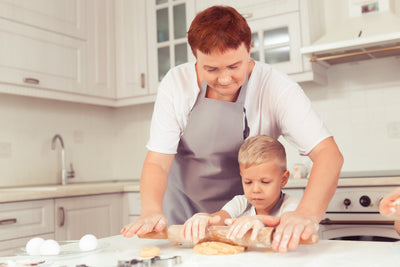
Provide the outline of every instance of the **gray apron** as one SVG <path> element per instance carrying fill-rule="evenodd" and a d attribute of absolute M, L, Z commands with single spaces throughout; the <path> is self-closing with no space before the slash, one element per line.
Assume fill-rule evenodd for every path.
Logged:
<path fill-rule="evenodd" d="M 246 79 L 241 88 L 236 102 L 229 102 L 206 98 L 207 84 L 203 81 L 199 94 L 190 114 L 185 130 L 181 137 L 169 177 L 168 184 L 163 203 L 163 213 L 167 218 L 169 225 L 182 224 L 195 213 L 200 212 L 212 213 L 219 210 L 236 195 L 241 195 L 243 192 L 238 161 L 238 151 L 249 131 L 244 107 L 248 78 L 248 73 Z"/>

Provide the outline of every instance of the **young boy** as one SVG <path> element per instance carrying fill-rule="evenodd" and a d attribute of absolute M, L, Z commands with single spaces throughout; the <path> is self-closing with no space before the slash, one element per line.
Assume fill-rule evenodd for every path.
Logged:
<path fill-rule="evenodd" d="M 285 186 L 289 177 L 289 172 L 286 168 L 286 154 L 283 145 L 277 140 L 268 136 L 260 135 L 247 139 L 240 148 L 238 158 L 242 180 L 244 195 L 240 195 L 236 196 L 230 201 L 219 211 L 213 214 L 201 213 L 197 213 L 185 222 L 183 233 L 185 239 L 190 240 L 196 243 L 204 237 L 207 225 L 221 225 L 225 224 L 232 225 L 228 233 L 227 237 L 231 239 L 241 238 L 249 229 L 253 229 L 251 237 L 254 240 L 258 232 L 264 225 L 258 215 L 267 215 L 279 217 L 283 212 L 296 210 L 298 204 L 297 200 L 281 192 L 281 188 Z"/>

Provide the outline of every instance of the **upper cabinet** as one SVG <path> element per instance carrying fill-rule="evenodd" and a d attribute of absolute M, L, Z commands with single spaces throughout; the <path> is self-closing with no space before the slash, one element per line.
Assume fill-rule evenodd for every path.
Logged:
<path fill-rule="evenodd" d="M 113 99 L 116 97 L 115 86 L 115 33 L 115 5 L 114 0 L 87 0 L 88 7 L 86 18 L 87 29 L 88 29 L 86 36 L 87 44 L 87 82 L 86 86 L 82 91 L 82 93 L 98 98 Z"/>
<path fill-rule="evenodd" d="M 73 37 L 85 39 L 86 35 L 86 0 L 42 0 L 38 1 L 26 0 L 0 0 L 0 17 L 5 18 L 28 25 Z"/>
<path fill-rule="evenodd" d="M 322 10 L 323 1 L 315 0 L 250 0 L 246 1 L 232 0 L 207 0 L 205 1 L 197 1 L 196 9 L 199 11 L 216 4 L 232 6 L 245 17 L 252 31 L 253 45 L 251 55 L 254 60 L 268 63 L 279 69 L 289 75 L 294 80 L 298 82 L 314 81 L 320 83 L 325 83 L 324 69 L 319 66 L 313 66 L 300 52 L 301 47 L 310 43 L 315 33 L 321 25 L 321 15 L 313 16 L 313 21 L 309 19 L 310 13 L 314 15 Z"/>
<path fill-rule="evenodd" d="M 187 32 L 195 14 L 195 6 L 193 0 L 146 0 L 148 31 L 147 29 L 149 73 L 149 92 L 156 94 L 159 83 L 169 69 L 180 64 L 185 63 L 194 59 L 187 41 Z"/>
<path fill-rule="evenodd" d="M 1 91 L 5 92 L 30 95 L 34 95 L 40 92 L 45 95 L 50 90 L 69 92 L 79 92 L 84 88 L 86 80 L 86 43 L 79 39 L 72 38 L 59 34 L 15 22 L 11 20 L 0 18 L 0 73 Z M 13 88 L 9 85 L 21 86 Z"/>
<path fill-rule="evenodd" d="M 146 5 L 146 0 L 116 0 L 116 65 L 117 87 L 117 94 L 118 100 L 124 104 L 129 103 L 137 103 L 151 101 L 149 98 L 147 50 L 147 40 Z"/>

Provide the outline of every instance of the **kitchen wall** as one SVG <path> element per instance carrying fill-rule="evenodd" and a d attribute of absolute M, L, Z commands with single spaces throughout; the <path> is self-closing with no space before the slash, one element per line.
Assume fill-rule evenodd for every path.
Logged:
<path fill-rule="evenodd" d="M 57 132 L 64 138 L 68 168 L 72 161 L 77 176 L 73 181 L 78 182 L 138 179 L 146 151 L 145 145 L 148 137 L 153 104 L 146 104 L 116 109 L 91 105 L 87 105 L 2 94 L 0 100 L 0 186 L 13 186 L 39 184 L 60 183 L 60 147 L 58 143 L 55 151 L 51 150 L 51 139 Z M 302 84 L 303 88 L 311 100 L 315 108 L 333 134 L 345 157 L 344 171 L 367 171 L 400 169 L 400 58 L 385 59 L 334 66 L 328 69 L 328 85 Z M 283 141 L 287 149 L 289 168 L 295 163 L 311 164 L 307 157 L 301 157 L 290 145 Z"/>
<path fill-rule="evenodd" d="M 311 100 L 314 107 L 334 136 L 345 158 L 343 169 L 344 172 L 400 170 L 400 57 L 331 66 L 328 70 L 328 85 L 322 86 L 307 84 L 302 85 L 305 92 Z M 285 145 L 288 151 L 288 158 L 289 166 L 296 162 L 310 164 L 308 158 L 298 156 L 296 151 L 289 146 Z"/>
<path fill-rule="evenodd" d="M 53 184 L 60 183 L 61 158 L 60 153 L 61 147 L 57 140 L 56 150 L 51 150 L 51 140 L 56 133 L 60 134 L 64 141 L 67 167 L 72 161 L 77 177 L 69 181 L 78 182 L 85 182 L 106 180 L 139 179 L 141 166 L 146 151 L 144 146 L 148 137 L 149 123 L 152 111 L 152 104 L 142 105 L 119 109 L 57 101 L 1 94 L 0 99 L 0 186 L 15 186 L 41 184 Z"/>

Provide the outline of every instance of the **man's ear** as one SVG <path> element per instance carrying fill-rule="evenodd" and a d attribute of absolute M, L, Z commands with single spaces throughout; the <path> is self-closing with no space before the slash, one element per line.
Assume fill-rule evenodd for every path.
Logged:
<path fill-rule="evenodd" d="M 290 174 L 291 173 L 287 170 L 282 174 L 281 187 L 282 188 L 287 184 Z"/>

